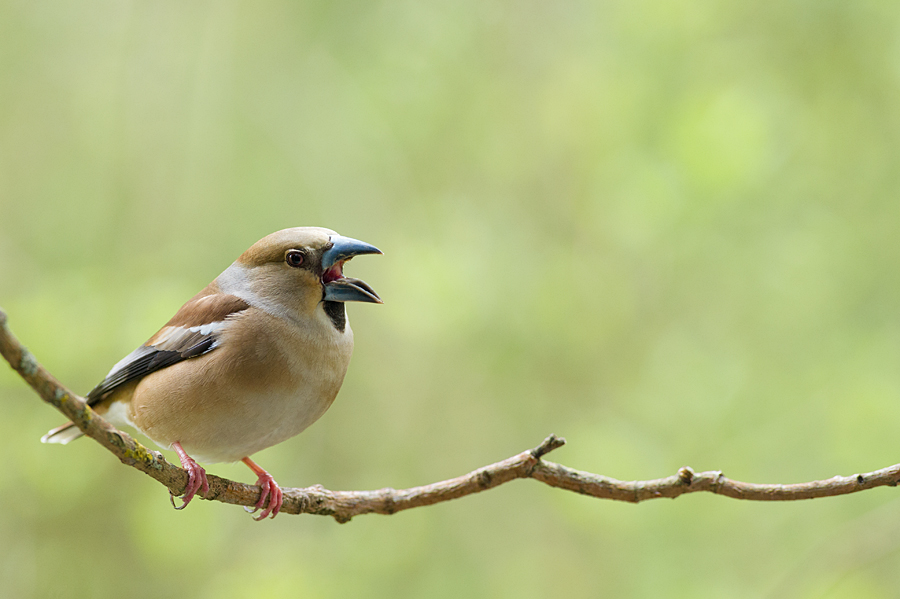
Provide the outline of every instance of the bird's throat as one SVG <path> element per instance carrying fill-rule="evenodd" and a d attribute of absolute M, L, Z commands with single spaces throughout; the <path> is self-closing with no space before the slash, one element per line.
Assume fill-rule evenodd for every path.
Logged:
<path fill-rule="evenodd" d="M 346 314 L 344 302 L 330 301 L 323 301 L 323 307 L 325 312 L 328 316 L 335 328 L 340 332 L 344 332 L 346 325 Z"/>

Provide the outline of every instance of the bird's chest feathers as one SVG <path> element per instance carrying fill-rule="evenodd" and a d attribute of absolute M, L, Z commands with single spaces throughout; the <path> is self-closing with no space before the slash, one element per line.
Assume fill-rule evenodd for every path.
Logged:
<path fill-rule="evenodd" d="M 353 342 L 352 331 L 348 325 L 341 331 L 336 330 L 330 322 L 315 321 L 305 326 L 298 326 L 292 323 L 277 322 L 272 325 L 282 329 L 254 337 L 254 354 L 247 364 L 237 367 L 249 370 L 243 394 L 265 406 L 272 417 L 274 430 L 295 430 L 295 434 L 316 420 L 330 406 L 341 386 L 352 354 Z"/>
<path fill-rule="evenodd" d="M 256 431 L 247 454 L 283 441 L 301 432 L 323 415 L 333 402 L 342 384 L 351 356 L 353 344 L 352 330 L 347 325 L 343 331 L 338 331 L 329 323 L 312 331 L 299 329 L 261 341 L 256 351 L 261 365 L 279 364 L 277 376 L 273 376 L 271 367 L 262 369 L 267 374 L 248 377 L 254 383 L 243 391 L 244 400 L 257 406 L 248 417 L 253 423 L 248 427 Z"/>

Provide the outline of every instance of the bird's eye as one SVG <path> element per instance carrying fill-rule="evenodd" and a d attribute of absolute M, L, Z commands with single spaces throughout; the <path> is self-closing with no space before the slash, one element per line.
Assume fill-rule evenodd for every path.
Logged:
<path fill-rule="evenodd" d="M 302 251 L 297 250 L 289 250 L 286 255 L 285 260 L 288 265 L 292 267 L 299 267 L 303 264 L 304 260 L 304 256 Z"/>

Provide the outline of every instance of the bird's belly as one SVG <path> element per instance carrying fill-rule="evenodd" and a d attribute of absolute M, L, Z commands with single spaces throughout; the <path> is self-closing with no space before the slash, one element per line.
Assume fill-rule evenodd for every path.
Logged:
<path fill-rule="evenodd" d="M 135 402 L 132 418 L 134 426 L 163 448 L 170 448 L 173 442 L 179 442 L 188 454 L 201 462 L 234 462 L 297 435 L 321 417 L 332 403 L 337 393 L 307 388 L 293 393 L 263 392 L 237 396 L 219 395 L 215 410 L 193 409 L 187 405 L 176 414 L 171 412 L 160 418 L 154 418 L 153 402 Z"/>
<path fill-rule="evenodd" d="M 321 417 L 330 406 L 336 394 L 324 395 L 320 393 L 311 393 L 308 389 L 291 395 L 270 393 L 262 393 L 257 396 L 242 396 L 241 403 L 265 407 L 265 409 L 238 409 L 239 415 L 230 410 L 225 413 L 219 412 L 201 422 L 193 423 L 188 431 L 183 431 L 181 443 L 186 452 L 200 462 L 234 462 L 282 442 L 300 433 Z M 172 442 L 164 439 L 160 445 L 169 446 Z"/>

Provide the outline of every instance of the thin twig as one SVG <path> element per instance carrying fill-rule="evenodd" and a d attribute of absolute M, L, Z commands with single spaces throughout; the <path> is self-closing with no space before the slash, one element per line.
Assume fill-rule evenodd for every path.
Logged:
<path fill-rule="evenodd" d="M 388 488 L 371 491 L 330 491 L 318 485 L 306 488 L 285 488 L 282 513 L 330 515 L 340 522 L 346 522 L 358 515 L 372 513 L 388 515 L 407 509 L 431 505 L 490 489 L 512 480 L 531 478 L 551 486 L 598 498 L 637 503 L 645 500 L 665 497 L 674 498 L 687 493 L 709 492 L 738 499 L 761 501 L 786 501 L 843 495 L 882 486 L 896 486 L 900 480 L 900 464 L 869 473 L 796 484 L 752 484 L 728 479 L 719 471 L 694 472 L 690 467 L 684 467 L 671 477 L 645 481 L 621 481 L 592 473 L 575 470 L 542 459 L 544 455 L 564 445 L 564 439 L 551 434 L 537 447 L 456 478 L 403 490 Z M 105 447 L 124 463 L 140 470 L 166 486 L 176 496 L 183 492 L 189 476 L 184 470 L 166 461 L 162 454 L 148 449 L 127 434 L 115 428 L 87 406 L 84 399 L 67 389 L 39 364 L 31 353 L 21 345 L 8 329 L 6 315 L 0 308 L 0 353 L 44 401 L 53 405 L 90 437 Z M 208 474 L 210 488 L 204 499 L 246 506 L 254 506 L 259 498 L 260 488 Z"/>

